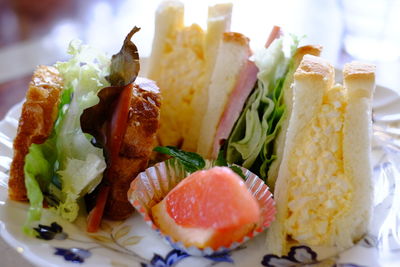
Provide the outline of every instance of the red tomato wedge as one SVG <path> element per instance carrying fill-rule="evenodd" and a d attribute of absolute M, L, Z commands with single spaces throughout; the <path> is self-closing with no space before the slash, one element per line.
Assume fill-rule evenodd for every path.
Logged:
<path fill-rule="evenodd" d="M 207 228 L 211 228 L 220 230 L 227 229 L 232 229 L 250 223 L 257 223 L 260 218 L 260 208 L 255 198 L 250 192 L 240 177 L 227 167 L 213 167 L 215 168 L 195 172 L 185 179 L 166 196 L 166 208 L 169 215 L 179 225 L 184 227 Z"/>
<path fill-rule="evenodd" d="M 87 219 L 87 232 L 92 233 L 97 232 L 100 226 L 101 221 L 103 214 L 104 208 L 109 194 L 110 188 L 109 186 L 102 186 L 99 191 L 98 196 L 97 194 L 96 204 L 95 206 L 90 212 Z"/>
<path fill-rule="evenodd" d="M 121 146 L 124 135 L 127 127 L 127 123 L 132 94 L 133 88 L 133 84 L 128 84 L 130 85 L 125 86 L 122 92 L 119 97 L 117 104 L 114 111 L 112 115 L 111 121 L 109 125 L 109 134 L 107 138 L 107 146 L 109 154 L 109 160 L 112 166 L 113 160 L 118 156 Z"/>

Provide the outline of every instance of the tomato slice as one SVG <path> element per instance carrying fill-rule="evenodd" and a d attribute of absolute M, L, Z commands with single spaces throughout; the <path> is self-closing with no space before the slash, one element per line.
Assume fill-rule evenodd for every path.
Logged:
<path fill-rule="evenodd" d="M 130 85 L 125 86 L 118 99 L 110 121 L 108 125 L 107 140 L 107 147 L 109 160 L 109 164 L 108 169 L 111 169 L 115 160 L 118 156 L 119 152 L 121 148 L 123 138 L 127 127 L 127 123 L 133 88 L 133 84 L 128 84 Z M 87 220 L 87 232 L 92 233 L 98 231 L 104 211 L 104 209 L 110 190 L 110 186 L 101 185 L 101 187 L 97 196 L 96 203 L 95 207 L 90 211 Z M 107 176 L 108 171 L 103 175 Z"/>
<path fill-rule="evenodd" d="M 101 186 L 101 187 L 97 196 L 96 203 L 95 207 L 91 210 L 87 218 L 87 232 L 92 233 L 97 232 L 100 226 L 101 221 L 103 214 L 105 205 L 109 194 L 110 188 L 109 186 Z"/>
<path fill-rule="evenodd" d="M 109 160 L 111 165 L 114 160 L 118 155 L 120 151 L 124 135 L 127 127 L 127 123 L 132 94 L 133 88 L 133 84 L 128 84 L 130 85 L 125 86 L 122 92 L 119 97 L 117 104 L 112 115 L 111 121 L 110 121 L 109 125 L 107 142 L 107 146 L 109 153 Z"/>

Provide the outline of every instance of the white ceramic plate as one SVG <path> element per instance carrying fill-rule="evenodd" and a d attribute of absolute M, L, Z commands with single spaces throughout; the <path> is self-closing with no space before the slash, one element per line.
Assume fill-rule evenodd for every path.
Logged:
<path fill-rule="evenodd" d="M 8 170 L 11 162 L 12 152 L 12 141 L 15 135 L 21 108 L 21 104 L 13 107 L 0 124 L 0 234 L 6 242 L 32 263 L 39 266 L 173 266 L 283 266 L 296 266 L 312 262 L 316 255 L 307 247 L 299 247 L 283 258 L 264 254 L 265 234 L 260 235 L 229 254 L 220 255 L 207 258 L 203 257 L 194 257 L 173 249 L 148 227 L 137 213 L 128 220 L 121 222 L 105 222 L 100 232 L 94 235 L 88 235 L 85 231 L 85 221 L 82 215 L 74 225 L 54 216 L 50 211 L 45 211 L 43 222 L 47 225 L 54 222 L 63 227 L 62 233 L 54 227 L 54 233 L 48 241 L 24 236 L 21 230 L 29 205 L 8 200 L 7 195 Z M 399 172 L 400 160 L 400 149 L 397 143 L 400 136 L 396 124 L 400 122 L 400 95 L 388 89 L 377 87 L 374 102 L 374 143 L 373 147 L 374 169 L 374 179 L 376 191 L 373 223 L 366 237 L 355 246 L 339 255 L 326 261 L 327 266 L 400 266 L 400 176 Z"/>

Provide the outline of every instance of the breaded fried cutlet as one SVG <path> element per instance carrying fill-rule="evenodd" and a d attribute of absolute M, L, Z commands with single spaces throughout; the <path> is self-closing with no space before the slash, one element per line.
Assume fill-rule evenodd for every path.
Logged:
<path fill-rule="evenodd" d="M 131 181 L 142 171 L 147 167 L 149 158 L 156 143 L 156 134 L 159 127 L 159 122 L 161 98 L 158 90 L 146 90 L 148 85 L 140 88 L 141 83 L 134 85 L 131 102 L 127 126 L 119 154 L 115 161 L 113 168 L 109 169 L 106 178 L 111 187 L 110 193 L 106 203 L 105 214 L 107 218 L 117 220 L 126 219 L 135 210 L 129 202 L 127 198 L 127 192 L 130 186 Z"/>
<path fill-rule="evenodd" d="M 38 66 L 33 75 L 26 95 L 26 99 L 23 105 L 18 127 L 17 134 L 13 144 L 14 153 L 10 171 L 10 176 L 8 184 L 8 191 L 10 199 L 21 201 L 27 201 L 27 195 L 24 179 L 24 170 L 25 158 L 32 143 L 39 144 L 43 143 L 50 136 L 57 115 L 60 96 L 63 86 L 63 81 L 57 69 L 49 66 Z"/>

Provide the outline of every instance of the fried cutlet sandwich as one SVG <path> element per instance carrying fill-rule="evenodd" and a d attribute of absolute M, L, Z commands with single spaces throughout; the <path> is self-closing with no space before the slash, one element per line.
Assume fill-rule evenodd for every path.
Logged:
<path fill-rule="evenodd" d="M 14 142 L 14 155 L 10 170 L 9 189 L 9 197 L 13 200 L 30 202 L 27 222 L 24 229 L 26 233 L 33 233 L 32 227 L 40 221 L 43 204 L 47 205 L 65 219 L 73 221 L 77 218 L 79 209 L 85 205 L 89 213 L 87 230 L 91 232 L 96 231 L 103 215 L 110 219 L 126 219 L 134 210 L 126 198 L 130 183 L 138 173 L 146 168 L 156 140 L 156 133 L 159 127 L 160 94 L 154 82 L 144 78 L 137 77 L 140 68 L 137 48 L 130 40 L 133 34 L 140 29 L 135 27 L 128 35 L 120 52 L 115 55 L 111 59 L 94 49 L 77 42 L 71 42 L 68 53 L 72 56 L 69 61 L 57 63 L 53 66 L 39 66 L 34 73 L 27 92 Z"/>

